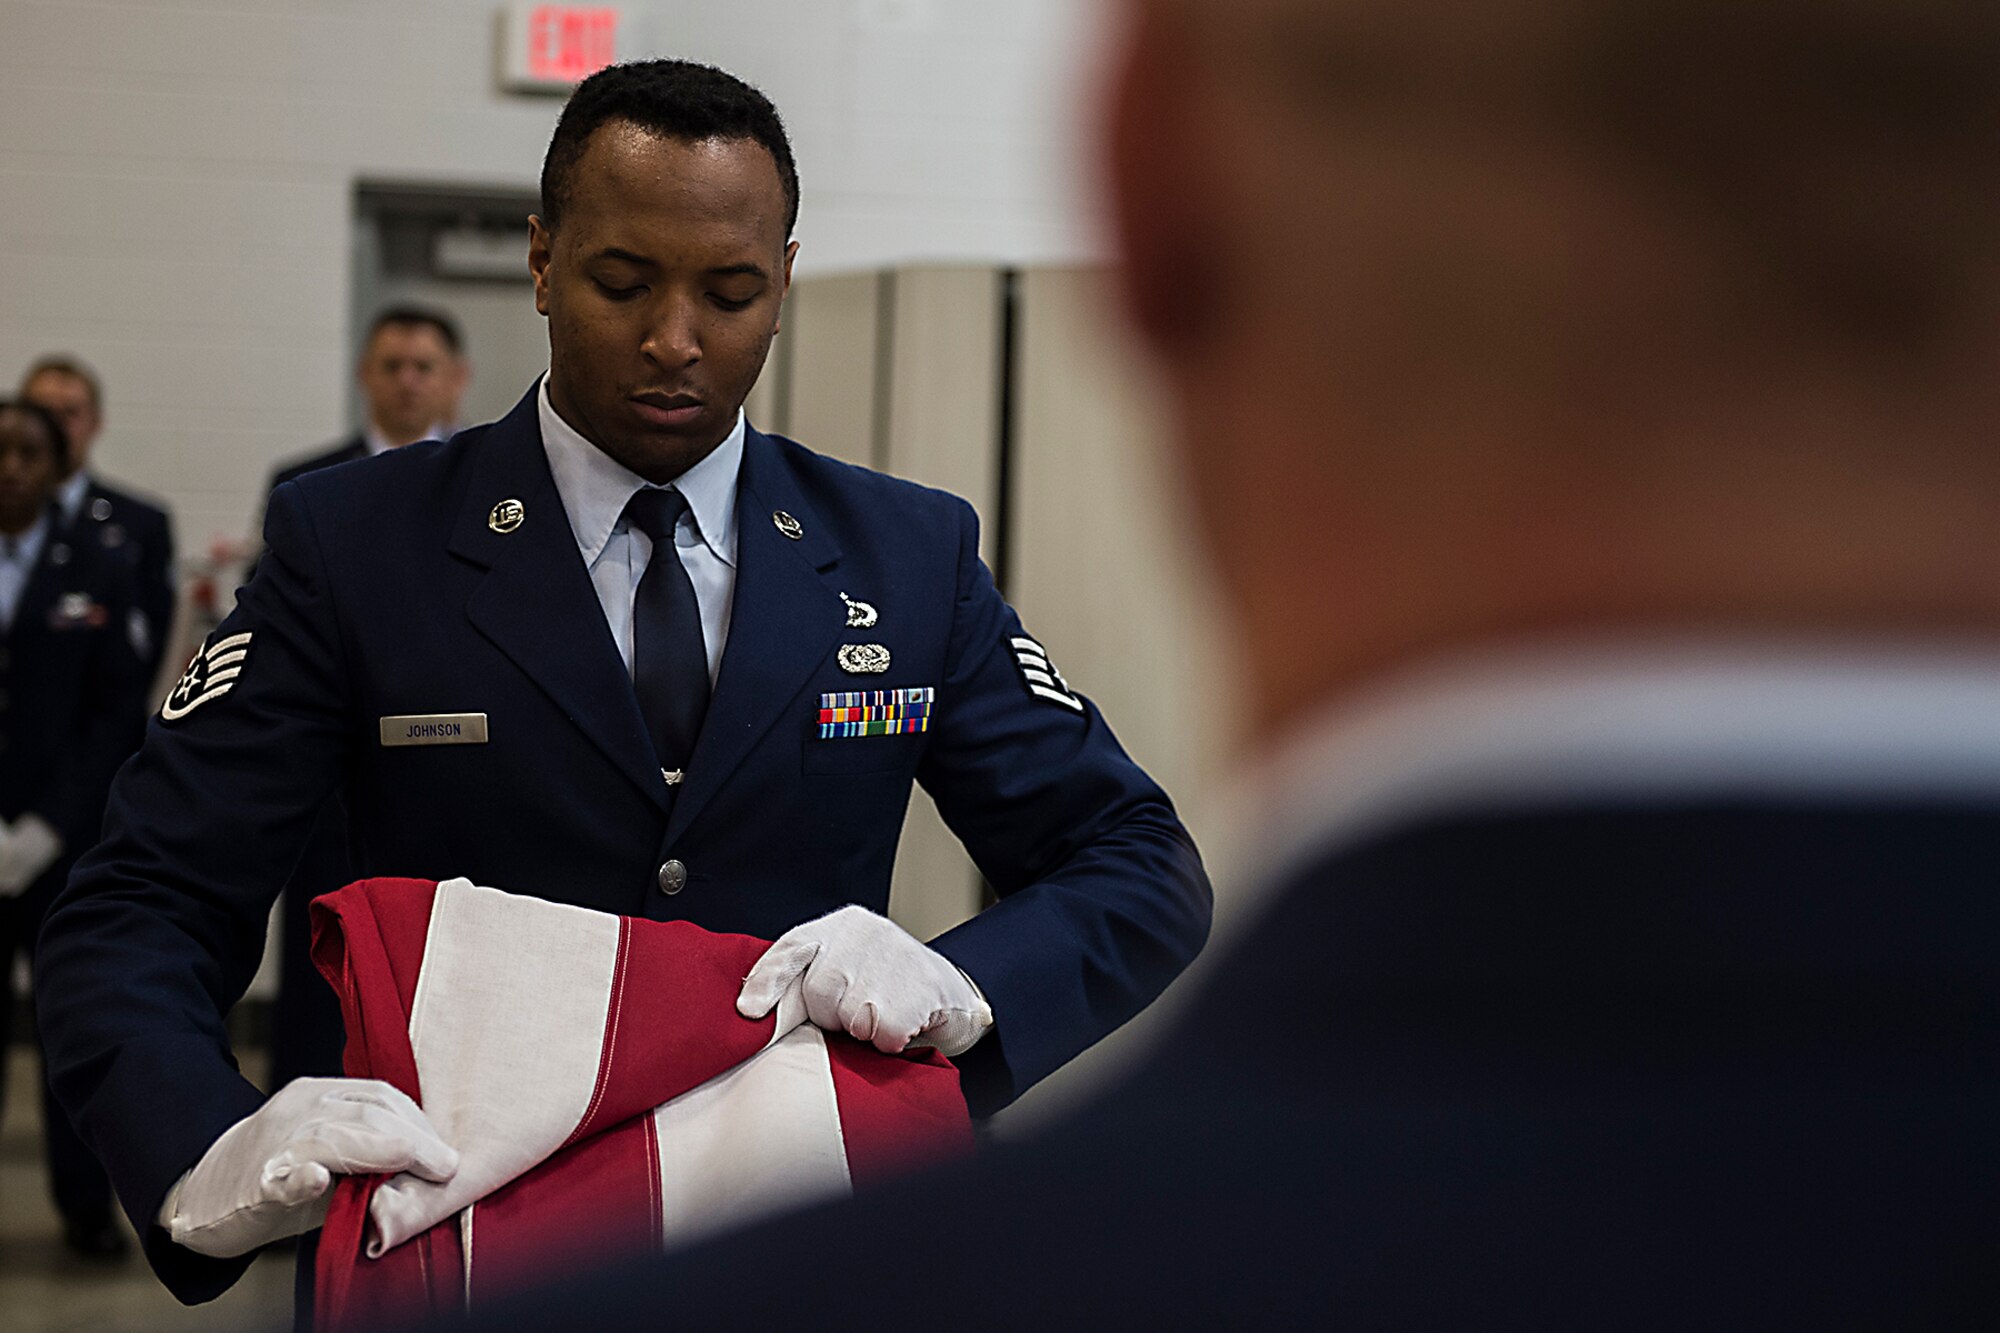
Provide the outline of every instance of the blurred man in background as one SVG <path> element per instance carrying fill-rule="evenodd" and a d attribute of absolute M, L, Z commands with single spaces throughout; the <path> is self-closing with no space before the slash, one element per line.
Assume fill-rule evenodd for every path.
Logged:
<path fill-rule="evenodd" d="M 1127 305 L 1177 415 L 1172 455 L 1233 614 L 1268 815 L 1264 911 L 1137 1077 L 1042 1143 L 901 1191 L 810 1214 L 519 1310 L 515 1326 L 768 1325 L 790 1316 L 816 1327 L 1590 1327 L 1991 1325 L 2000 1121 L 2000 456 L 2000 8 L 1903 0 L 1566 0 L 1538 4 L 1132 0 L 1110 97 L 1109 181 Z"/>
<path fill-rule="evenodd" d="M 366 400 L 367 419 L 361 431 L 327 450 L 277 468 L 268 490 L 313 471 L 389 451 L 425 439 L 447 439 L 457 427 L 470 371 L 457 321 L 440 309 L 398 304 L 381 310 L 371 322 L 355 374 Z M 272 1017 L 270 1078 L 275 1088 L 301 1076 L 338 1074 L 341 1065 L 342 1021 L 337 1000 L 310 962 L 309 904 L 313 898 L 339 888 L 353 878 L 347 844 L 345 804 L 336 797 L 321 815 L 285 891 L 279 926 L 279 976 Z"/>
<path fill-rule="evenodd" d="M 461 336 L 455 319 L 440 310 L 399 304 L 381 310 L 372 321 L 355 372 L 366 402 L 367 419 L 359 432 L 320 452 L 279 466 L 268 489 L 317 469 L 375 455 L 425 439 L 447 439 L 459 424 L 461 402 L 470 378 L 470 364 L 463 354 Z"/>
<path fill-rule="evenodd" d="M 65 435 L 55 415 L 29 404 L 0 399 L 0 1051 L 12 1030 L 13 970 L 17 954 L 32 957 L 40 921 L 79 853 L 95 840 L 112 774 L 138 742 L 145 706 L 145 676 L 131 635 L 132 570 L 119 553 L 63 527 L 55 499 L 67 468 Z M 105 1174 L 42 1079 L 45 1148 L 52 1194 L 63 1222 L 65 1246 L 93 1258 L 115 1257 L 127 1247 L 111 1212 L 112 1194 Z"/>
<path fill-rule="evenodd" d="M 57 493 L 61 525 L 72 537 L 91 540 L 131 566 L 143 637 L 142 655 L 149 677 L 157 671 L 172 628 L 177 599 L 173 579 L 173 546 L 170 516 L 163 505 L 107 483 L 90 469 L 91 455 L 104 423 L 102 386 L 94 371 L 77 358 L 50 355 L 35 362 L 21 379 L 20 398 L 53 413 L 68 435 L 68 464 Z"/>

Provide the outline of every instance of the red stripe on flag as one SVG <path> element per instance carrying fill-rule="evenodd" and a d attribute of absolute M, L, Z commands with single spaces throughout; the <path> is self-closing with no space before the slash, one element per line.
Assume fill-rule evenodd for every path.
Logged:
<path fill-rule="evenodd" d="M 347 1040 L 343 1053 L 343 1071 L 350 1077 L 382 1079 L 421 1102 L 417 1071 L 407 1032 L 437 887 L 434 881 L 380 878 L 365 895 L 342 892 L 322 896 L 311 903 L 313 962 L 340 997 Z M 337 1180 L 321 1236 L 315 1291 L 316 1322 L 322 1327 L 392 1322 L 432 1308 L 436 1295 L 426 1277 L 424 1246 L 404 1246 L 374 1263 L 367 1282 L 357 1283 L 370 1199 L 384 1176 L 343 1176 Z"/>
<path fill-rule="evenodd" d="M 975 1144 L 956 1069 L 945 1057 L 933 1050 L 921 1055 L 885 1055 L 870 1045 L 839 1034 L 827 1034 L 826 1043 L 850 1177 L 857 1189 L 932 1162 L 970 1154 Z"/>
<path fill-rule="evenodd" d="M 715 934 L 688 923 L 624 918 L 621 945 L 630 944 L 619 973 L 625 994 L 643 998 L 648 1023 L 625 1023 L 608 1036 L 594 1104 L 570 1138 L 574 1141 L 647 1111 L 705 1082 L 762 1050 L 775 1030 L 775 1018 L 741 1019 L 734 1006 L 744 978 L 768 945 L 748 936 Z"/>
<path fill-rule="evenodd" d="M 534 1171 L 497 1190 L 474 1207 L 471 1297 L 474 1305 L 550 1279 L 553 1275 L 595 1268 L 624 1255 L 658 1250 L 661 1225 L 658 1170 L 651 1117 L 642 1116 L 562 1149 Z"/>

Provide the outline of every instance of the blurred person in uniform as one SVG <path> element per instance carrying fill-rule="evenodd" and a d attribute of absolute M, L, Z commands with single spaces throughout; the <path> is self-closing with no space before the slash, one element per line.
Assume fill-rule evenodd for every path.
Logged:
<path fill-rule="evenodd" d="M 132 570 L 116 551 L 64 527 L 57 509 L 58 487 L 67 470 L 65 433 L 53 414 L 32 404 L 0 399 L 0 979 L 0 1037 L 12 1032 L 13 970 L 17 954 L 33 959 L 38 926 L 79 852 L 95 841 L 112 773 L 137 745 L 145 709 L 143 668 L 132 640 Z M 67 1249 L 87 1257 L 106 1258 L 123 1254 L 127 1243 L 111 1212 L 112 1194 L 104 1172 L 42 1079 L 46 1162 Z"/>
<path fill-rule="evenodd" d="M 457 322 L 444 311 L 413 305 L 396 305 L 382 309 L 371 322 L 355 374 L 366 400 L 366 420 L 361 431 L 331 448 L 277 468 L 266 495 L 285 483 L 319 469 L 381 454 L 425 439 L 448 439 L 461 420 L 461 402 L 471 375 Z M 284 892 L 279 927 L 278 983 L 272 1014 L 270 1079 L 275 1088 L 301 1076 L 337 1074 L 341 1063 L 342 1023 L 338 1002 L 311 962 L 309 906 L 312 899 L 351 881 L 344 804 L 336 797 L 318 820 Z"/>
<path fill-rule="evenodd" d="M 481 1327 L 705 1327 L 924 1328 L 1992 1327 L 2000 1236 L 2000 892 L 2000 393 L 2000 8 L 1903 0 L 1543 0 L 1537 4 L 1128 0 L 1110 82 L 1106 171 L 1126 309 L 1169 394 L 1176 429 L 1161 456 L 1182 484 L 1242 649 L 1263 863 L 1257 913 L 1130 1080 L 1039 1141 L 936 1177 L 553 1292 Z"/>
<path fill-rule="evenodd" d="M 174 552 L 170 515 L 162 504 L 108 483 L 90 469 L 90 459 L 104 422 L 102 388 L 95 371 L 73 356 L 57 355 L 38 359 L 21 379 L 20 398 L 50 411 L 67 430 L 70 460 L 56 495 L 62 526 L 75 539 L 89 538 L 128 562 L 133 568 L 137 610 L 143 635 L 142 657 L 150 679 L 158 670 L 173 627 L 177 596 L 173 580 Z"/>
<path fill-rule="evenodd" d="M 978 560 L 978 517 L 959 498 L 826 458 L 749 426 L 742 407 L 775 337 L 797 247 L 798 176 L 782 119 L 764 96 L 720 69 L 649 60 L 609 68 L 578 85 L 552 137 L 527 247 L 537 309 L 549 319 L 550 369 L 500 422 L 285 482 L 271 497 L 260 569 L 172 692 L 113 790 L 104 841 L 80 863 L 44 930 L 37 994 L 58 1092 L 106 1165 L 157 1273 L 182 1300 L 209 1299 L 236 1279 L 260 1245 L 318 1227 L 336 1174 L 454 1175 L 457 1155 L 408 1096 L 374 1079 L 297 1080 L 268 1097 L 236 1072 L 222 1018 L 256 970 L 269 909 L 327 798 L 344 796 L 355 875 L 471 880 L 571 905 L 770 940 L 719 1026 L 796 1003 L 813 1024 L 891 1053 L 927 1046 L 954 1060 L 971 1111 L 990 1115 L 1141 1009 L 1205 942 L 1212 898 L 1197 852 L 1165 793 L 1124 752 L 1098 709 L 1064 680 Z M 883 916 L 912 782 L 921 781 L 992 887 L 998 904 L 924 943 Z"/>
<path fill-rule="evenodd" d="M 395 305 L 380 310 L 371 322 L 355 373 L 366 402 L 366 419 L 361 430 L 327 449 L 280 465 L 274 473 L 269 490 L 308 472 L 384 452 L 426 439 L 446 439 L 458 428 L 462 400 L 471 373 L 456 320 L 441 310 L 412 305 Z"/>

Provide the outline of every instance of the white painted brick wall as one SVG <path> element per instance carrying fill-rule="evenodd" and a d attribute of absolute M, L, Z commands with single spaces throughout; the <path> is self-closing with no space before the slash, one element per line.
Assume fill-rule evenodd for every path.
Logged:
<path fill-rule="evenodd" d="M 248 530 L 272 462 L 344 430 L 352 188 L 358 177 L 532 186 L 560 103 L 496 91 L 494 0 L 0 0 L 0 386 L 43 350 L 72 350 L 97 365 L 107 381 L 107 426 L 98 457 L 104 471 L 165 496 L 175 509 L 183 548 Z M 1075 181 L 1076 86 L 1093 38 L 1096 0 L 626 0 L 622 7 L 651 54 L 681 55 L 725 65 L 766 89 L 789 121 L 803 177 L 802 274 L 921 260 L 1063 262 L 1090 249 Z"/>

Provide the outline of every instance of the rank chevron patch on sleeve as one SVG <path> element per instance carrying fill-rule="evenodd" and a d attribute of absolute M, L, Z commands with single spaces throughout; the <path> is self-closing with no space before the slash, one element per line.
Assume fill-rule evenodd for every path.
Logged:
<path fill-rule="evenodd" d="M 229 692 L 244 668 L 253 639 L 252 632 L 244 632 L 227 637 L 197 652 L 163 705 L 161 715 L 163 722 L 178 721 L 199 706 Z"/>
<path fill-rule="evenodd" d="M 1023 636 L 1017 636 L 1010 639 L 1018 669 L 1024 684 L 1031 695 L 1080 713 L 1085 710 L 1082 701 L 1071 689 L 1050 660 L 1045 650 L 1036 640 Z"/>

